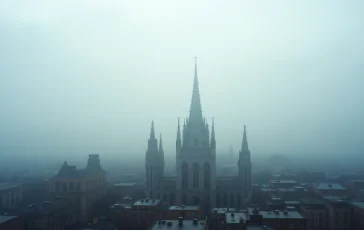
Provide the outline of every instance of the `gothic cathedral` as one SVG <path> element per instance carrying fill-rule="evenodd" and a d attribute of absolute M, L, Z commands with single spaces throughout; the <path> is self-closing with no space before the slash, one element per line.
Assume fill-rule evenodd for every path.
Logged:
<path fill-rule="evenodd" d="M 150 136 L 146 153 L 146 160 L 145 165 L 146 175 L 145 179 L 146 183 L 146 196 L 152 199 L 161 199 L 173 205 L 198 205 L 205 210 L 211 210 L 211 208 L 220 207 L 242 208 L 247 205 L 251 196 L 251 162 L 245 125 L 241 149 L 239 153 L 239 159 L 237 163 L 238 169 L 238 174 L 234 177 L 221 177 L 216 176 L 216 146 L 214 122 L 212 118 L 211 135 L 209 130 L 209 126 L 202 114 L 197 72 L 197 65 L 195 62 L 195 68 L 193 89 L 189 116 L 184 120 L 181 134 L 180 122 L 178 118 L 178 122 L 176 144 L 176 177 L 168 177 L 164 176 L 164 154 L 161 135 L 159 141 L 159 146 L 155 135 L 154 124 L 152 121 Z"/>

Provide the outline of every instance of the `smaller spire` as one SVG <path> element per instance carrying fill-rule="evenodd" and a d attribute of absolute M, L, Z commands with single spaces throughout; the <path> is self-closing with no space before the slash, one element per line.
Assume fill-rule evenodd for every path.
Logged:
<path fill-rule="evenodd" d="M 68 164 L 66 159 L 65 157 L 64 164 L 65 165 L 67 165 Z"/>
<path fill-rule="evenodd" d="M 177 136 L 177 140 L 181 140 L 180 126 L 180 119 L 178 116 L 178 123 Z"/>
<path fill-rule="evenodd" d="M 153 140 L 151 139 L 155 139 L 154 123 L 154 122 L 152 119 L 151 128 L 150 139 Z"/>
<path fill-rule="evenodd" d="M 159 148 L 159 152 L 163 152 L 162 140 L 162 136 L 160 133 L 160 137 Z"/>
<path fill-rule="evenodd" d="M 215 136 L 214 123 L 214 116 L 212 119 L 212 127 L 211 136 L 211 140 L 215 140 Z"/>
<path fill-rule="evenodd" d="M 243 136 L 242 149 L 248 149 L 248 144 L 246 130 L 246 125 L 244 125 L 244 131 Z"/>

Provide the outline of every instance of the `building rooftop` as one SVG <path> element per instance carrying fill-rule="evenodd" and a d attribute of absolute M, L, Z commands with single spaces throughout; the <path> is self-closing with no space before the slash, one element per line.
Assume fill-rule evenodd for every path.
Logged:
<path fill-rule="evenodd" d="M 218 214 L 225 214 L 227 212 L 236 212 L 236 209 L 234 208 L 213 208 L 212 211 L 213 213 Z"/>
<path fill-rule="evenodd" d="M 150 229 L 151 230 L 182 230 L 180 229 L 187 230 L 204 230 L 205 228 L 205 221 L 201 220 L 195 220 L 183 220 L 183 223 L 181 227 L 179 224 L 179 220 L 161 220 L 156 222 Z"/>
<path fill-rule="evenodd" d="M 273 228 L 269 226 L 261 225 L 247 225 L 246 228 L 246 230 L 273 230 Z"/>
<path fill-rule="evenodd" d="M 176 210 L 180 211 L 182 210 L 195 211 L 199 210 L 199 206 L 189 206 L 181 205 L 179 206 L 171 206 L 170 205 L 169 210 Z"/>
<path fill-rule="evenodd" d="M 314 183 L 313 186 L 318 190 L 345 190 L 345 188 L 341 185 L 337 183 Z"/>
<path fill-rule="evenodd" d="M 73 201 L 67 198 L 65 198 L 57 197 L 57 198 L 49 200 L 45 200 L 41 202 L 37 202 L 29 204 L 20 208 L 21 213 L 28 213 L 37 215 L 41 215 L 49 213 L 64 207 L 68 207 Z"/>
<path fill-rule="evenodd" d="M 261 216 L 265 219 L 304 219 L 304 217 L 297 211 L 281 211 L 277 210 L 271 211 L 263 210 L 265 211 L 259 210 L 259 215 L 263 215 Z M 249 209 L 249 212 L 252 216 L 254 210 L 255 209 Z"/>
<path fill-rule="evenodd" d="M 359 202 L 361 201 L 354 201 L 352 202 L 351 203 L 351 204 L 361 209 L 364 209 L 364 202 L 363 201 Z"/>
<path fill-rule="evenodd" d="M 323 204 L 306 204 L 302 206 L 304 207 L 304 208 L 308 210 L 327 210 L 326 206 Z"/>
<path fill-rule="evenodd" d="M 0 183 L 0 191 L 8 190 L 11 189 L 19 187 L 21 187 L 20 183 Z"/>
<path fill-rule="evenodd" d="M 135 183 L 117 183 L 112 186 L 117 187 L 124 187 L 125 186 L 126 187 L 130 186 L 134 186 L 137 184 Z"/>
<path fill-rule="evenodd" d="M 246 213 L 242 213 L 236 212 L 238 213 L 232 212 L 226 212 L 225 215 L 225 222 L 228 224 L 239 224 L 241 222 L 245 223 L 245 221 L 247 218 Z"/>
<path fill-rule="evenodd" d="M 4 215 L 0 215 L 0 224 L 2 224 L 10 220 L 17 218 L 17 216 L 10 216 Z"/>
<path fill-rule="evenodd" d="M 277 179 L 279 180 L 271 180 L 270 182 L 274 184 L 297 184 L 297 181 L 293 180 L 281 180 Z"/>
<path fill-rule="evenodd" d="M 287 205 L 299 205 L 302 203 L 299 201 L 285 201 L 283 202 Z"/>
<path fill-rule="evenodd" d="M 132 205 L 134 206 L 155 206 L 159 205 L 161 201 L 156 199 L 151 199 L 145 198 L 147 199 L 142 199 L 137 201 Z"/>

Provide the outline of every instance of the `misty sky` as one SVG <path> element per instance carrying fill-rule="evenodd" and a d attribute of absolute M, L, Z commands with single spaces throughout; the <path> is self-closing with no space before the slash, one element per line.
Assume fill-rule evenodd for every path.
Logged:
<path fill-rule="evenodd" d="M 157 134 L 162 133 L 166 156 L 175 157 L 175 145 L 177 117 L 187 117 L 192 93 L 194 56 L 198 56 L 199 79 L 203 113 L 210 122 L 214 116 L 218 153 L 228 151 L 230 143 L 237 152 L 240 146 L 244 123 L 248 128 L 248 138 L 253 157 L 275 153 L 290 154 L 316 154 L 349 155 L 362 154 L 364 149 L 364 41 L 364 1 L 307 0 L 303 1 L 275 0 L 241 0 L 219 1 L 187 0 L 183 1 L 153 0 L 94 1 L 90 0 L 32 1 L 2 0 L 0 7 L 0 155 L 22 154 L 60 158 L 98 153 L 105 156 L 128 155 L 144 157 L 150 130 L 150 122 L 154 120 Z"/>

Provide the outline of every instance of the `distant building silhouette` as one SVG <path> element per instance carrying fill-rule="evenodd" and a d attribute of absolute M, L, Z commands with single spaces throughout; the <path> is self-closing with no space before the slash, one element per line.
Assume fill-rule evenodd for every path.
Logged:
<path fill-rule="evenodd" d="M 101 198 L 106 196 L 106 192 L 107 186 L 105 178 L 105 172 L 102 168 L 100 163 L 99 154 L 90 154 L 88 160 L 87 165 L 85 169 L 76 169 L 76 166 L 69 165 L 66 161 L 64 162 L 56 176 L 50 179 L 50 192 L 55 195 L 59 196 L 68 197 L 72 197 L 76 198 L 77 204 L 77 208 L 78 214 L 82 221 L 88 219 L 88 213 L 92 204 L 93 204 Z"/>
<path fill-rule="evenodd" d="M 164 177 L 164 152 L 162 144 L 162 137 L 160 137 L 158 147 L 158 141 L 155 134 L 154 122 L 152 122 L 148 146 L 146 153 L 146 162 L 145 166 L 146 174 L 146 196 L 153 199 L 161 199 L 175 205 L 199 205 L 206 211 L 211 210 L 212 207 L 241 207 L 247 204 L 251 196 L 251 165 L 250 152 L 247 139 L 246 127 L 244 125 L 244 131 L 241 149 L 239 153 L 238 168 L 238 175 L 232 177 L 216 178 L 216 145 L 214 119 L 212 120 L 211 133 L 210 133 L 208 124 L 202 113 L 199 90 L 197 72 L 197 65 L 195 62 L 195 71 L 193 89 L 189 115 L 184 121 L 181 134 L 180 122 L 178 118 L 176 146 L 176 177 Z"/>

